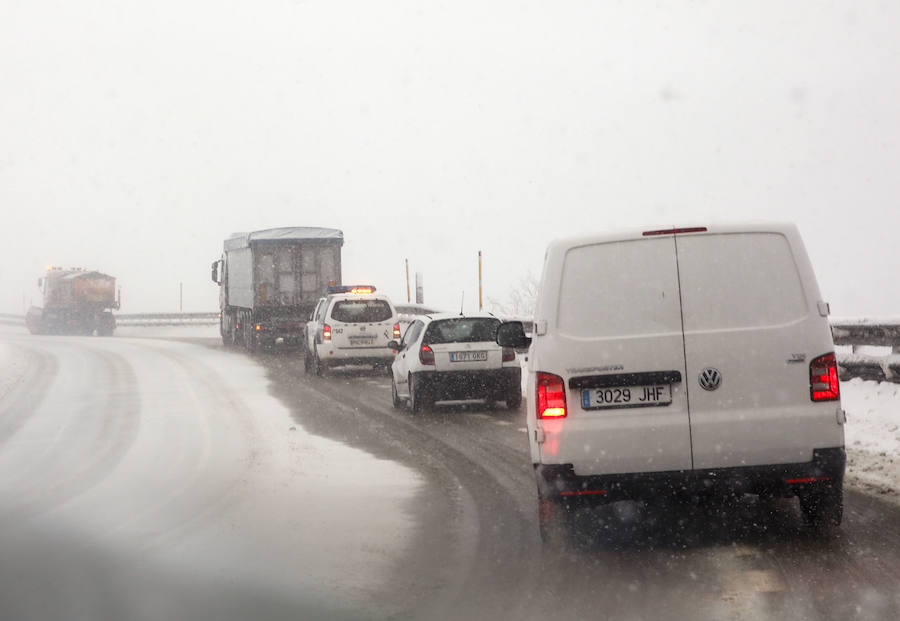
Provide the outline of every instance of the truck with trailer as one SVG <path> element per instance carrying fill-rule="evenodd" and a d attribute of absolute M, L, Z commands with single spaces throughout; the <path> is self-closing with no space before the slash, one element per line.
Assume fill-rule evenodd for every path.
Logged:
<path fill-rule="evenodd" d="M 341 281 L 341 250 L 343 243 L 343 232 L 336 229 L 313 227 L 282 227 L 245 233 L 236 233 L 224 241 L 223 256 L 211 264 L 211 279 L 220 286 L 220 333 L 226 346 L 243 346 L 251 350 L 272 346 L 280 338 L 285 345 L 299 345 L 303 342 L 306 320 L 329 285 L 338 285 Z"/>
<path fill-rule="evenodd" d="M 111 336 L 116 326 L 115 318 L 111 311 L 120 308 L 120 299 L 117 295 L 115 278 L 103 273 L 77 268 L 64 269 L 59 267 L 49 267 L 44 277 L 37 280 L 42 293 L 43 307 L 30 307 L 25 316 L 26 326 L 32 334 L 65 334 Z"/>

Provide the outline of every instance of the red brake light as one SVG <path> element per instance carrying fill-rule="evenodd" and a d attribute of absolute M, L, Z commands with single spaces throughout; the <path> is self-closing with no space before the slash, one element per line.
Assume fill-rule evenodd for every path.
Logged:
<path fill-rule="evenodd" d="M 547 373 L 537 372 L 537 418 L 561 418 L 567 416 L 566 403 L 565 386 L 561 377 Z"/>
<path fill-rule="evenodd" d="M 401 336 L 400 328 L 400 324 L 396 322 L 393 326 L 393 337 L 398 340 Z"/>
<path fill-rule="evenodd" d="M 812 360 L 810 363 L 810 392 L 812 401 L 832 401 L 839 400 L 840 396 L 840 391 L 835 353 L 828 353 Z"/>
<path fill-rule="evenodd" d="M 502 347 L 502 362 L 510 362 L 515 360 L 516 356 L 515 349 L 508 347 Z"/>
<path fill-rule="evenodd" d="M 424 365 L 435 365 L 435 358 L 433 350 L 427 345 L 423 344 L 420 349 L 419 356 L 420 362 Z"/>
<path fill-rule="evenodd" d="M 324 324 L 323 331 L 323 341 L 331 341 L 332 335 L 332 330 L 329 324 Z"/>
<path fill-rule="evenodd" d="M 676 228 L 656 230 L 646 231 L 642 232 L 644 236 L 662 235 L 679 234 L 687 233 L 706 232 L 708 227 L 683 227 L 681 228 Z"/>

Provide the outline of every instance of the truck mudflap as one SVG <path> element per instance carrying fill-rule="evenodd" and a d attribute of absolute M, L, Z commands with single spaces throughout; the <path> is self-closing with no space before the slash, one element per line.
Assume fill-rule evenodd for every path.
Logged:
<path fill-rule="evenodd" d="M 581 476 L 576 475 L 571 464 L 550 465 L 534 464 L 539 496 L 550 499 L 562 499 L 568 502 L 610 502 L 622 500 L 645 500 L 696 494 L 764 494 L 784 497 L 803 494 L 818 488 L 841 487 L 847 457 L 843 447 L 814 449 L 812 461 L 799 463 L 697 470 Z"/>

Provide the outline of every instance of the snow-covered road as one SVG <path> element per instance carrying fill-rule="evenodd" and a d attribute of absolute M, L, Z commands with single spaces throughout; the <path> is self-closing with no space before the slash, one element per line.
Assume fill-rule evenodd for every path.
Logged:
<path fill-rule="evenodd" d="M 895 618 L 900 606 L 896 586 L 900 541 L 896 508 L 880 500 L 897 500 L 897 424 L 900 386 L 855 380 L 842 384 L 849 463 L 844 527 L 833 539 L 805 530 L 794 502 L 765 506 L 751 498 L 726 506 L 668 506 L 632 514 L 627 506 L 577 514 L 574 544 L 561 550 L 542 548 L 537 537 L 533 478 L 522 433 L 523 412 L 481 407 L 444 407 L 417 417 L 391 407 L 389 379 L 373 372 L 337 372 L 328 378 L 304 377 L 301 358 L 288 352 L 264 352 L 253 356 L 223 348 L 210 329 L 180 328 L 138 330 L 113 338 L 31 336 L 16 328 L 0 327 L 0 619 L 163 619 L 450 618 L 583 619 L 597 614 L 599 600 L 612 618 L 698 618 L 799 619 Z"/>
<path fill-rule="evenodd" d="M 417 474 L 402 466 L 305 432 L 267 391 L 268 382 L 262 369 L 242 354 L 171 341 L 122 338 L 34 337 L 5 327 L 0 339 L 0 598 L 4 619 L 220 619 L 390 616 L 392 609 L 379 609 L 377 593 L 404 552 L 411 523 L 406 508 L 421 482 Z"/>

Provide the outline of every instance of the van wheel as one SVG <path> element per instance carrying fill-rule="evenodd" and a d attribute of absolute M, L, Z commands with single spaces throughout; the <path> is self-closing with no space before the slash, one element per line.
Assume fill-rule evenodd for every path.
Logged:
<path fill-rule="evenodd" d="M 542 497 L 538 498 L 538 523 L 541 540 L 546 544 L 557 544 L 565 542 L 568 538 L 571 518 L 569 509 L 561 500 Z"/>
<path fill-rule="evenodd" d="M 798 495 L 802 513 L 807 523 L 816 528 L 823 530 L 837 527 L 842 523 L 843 505 L 842 483 L 834 486 L 830 486 Z"/>
<path fill-rule="evenodd" d="M 402 401 L 399 396 L 397 391 L 396 382 L 392 376 L 392 405 L 394 409 L 400 409 L 402 405 Z"/>

